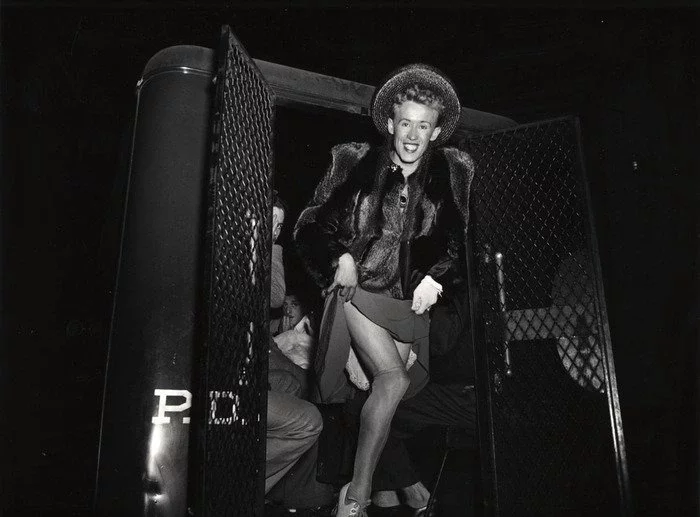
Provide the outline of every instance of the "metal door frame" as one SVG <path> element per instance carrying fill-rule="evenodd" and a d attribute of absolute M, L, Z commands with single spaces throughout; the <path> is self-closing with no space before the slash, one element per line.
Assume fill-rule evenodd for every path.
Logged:
<path fill-rule="evenodd" d="M 571 121 L 574 125 L 576 144 L 574 165 L 582 180 L 584 200 L 588 218 L 585 227 L 587 244 L 592 256 L 592 264 L 595 276 L 595 286 L 600 294 L 598 302 L 598 316 L 603 334 L 605 370 L 606 389 L 617 476 L 621 516 L 628 517 L 633 513 L 622 421 L 614 364 L 598 243 L 588 177 L 585 166 L 579 117 L 570 115 L 542 120 L 482 133 L 486 135 L 494 135 L 554 122 Z M 486 344 L 485 323 L 482 298 L 478 286 L 475 263 L 480 259 L 475 254 L 473 225 L 469 226 L 466 247 L 466 264 L 469 287 L 471 312 L 470 317 L 472 332 L 470 336 L 475 356 L 476 380 L 477 391 L 480 395 L 477 400 L 478 423 L 481 463 L 483 506 L 485 516 L 500 516 L 497 490 L 498 478 L 495 463 L 495 446 L 493 422 L 493 404 L 489 358 Z"/>

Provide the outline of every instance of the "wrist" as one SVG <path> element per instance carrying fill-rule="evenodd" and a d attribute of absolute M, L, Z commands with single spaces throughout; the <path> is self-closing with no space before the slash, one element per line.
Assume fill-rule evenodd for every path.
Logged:
<path fill-rule="evenodd" d="M 346 252 L 338 258 L 338 265 L 341 266 L 350 266 L 354 267 L 355 263 L 354 259 L 351 254 Z"/>
<path fill-rule="evenodd" d="M 443 289 L 442 285 L 433 279 L 430 275 L 426 275 L 422 280 L 421 282 L 424 282 L 429 285 L 435 288 L 440 296 L 441 294 L 442 296 Z"/>

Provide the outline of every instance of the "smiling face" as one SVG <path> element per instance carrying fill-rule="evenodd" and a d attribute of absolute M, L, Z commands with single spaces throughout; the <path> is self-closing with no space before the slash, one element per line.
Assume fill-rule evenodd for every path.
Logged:
<path fill-rule="evenodd" d="M 416 170 L 422 157 L 427 149 L 430 141 L 434 141 L 440 133 L 441 129 L 437 124 L 439 114 L 437 110 L 428 106 L 413 101 L 407 100 L 394 108 L 394 116 L 388 120 L 388 131 L 393 137 L 393 149 L 391 155 L 392 161 L 403 168 L 405 174 L 410 174 Z"/>

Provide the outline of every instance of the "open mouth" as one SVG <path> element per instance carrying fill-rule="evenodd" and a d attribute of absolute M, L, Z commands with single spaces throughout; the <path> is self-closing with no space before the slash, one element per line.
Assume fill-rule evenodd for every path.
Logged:
<path fill-rule="evenodd" d="M 419 145 L 418 144 L 404 143 L 403 146 L 406 151 L 410 153 L 412 153 L 418 150 Z"/>

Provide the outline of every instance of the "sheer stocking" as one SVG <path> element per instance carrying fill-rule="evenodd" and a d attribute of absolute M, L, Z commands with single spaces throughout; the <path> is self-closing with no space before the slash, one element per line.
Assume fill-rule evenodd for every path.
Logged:
<path fill-rule="evenodd" d="M 370 394 L 361 411 L 357 451 L 355 458 L 353 476 L 348 492 L 348 498 L 363 503 L 370 498 L 373 473 L 389 432 L 391 421 L 398 405 L 409 385 L 409 381 L 404 364 L 411 344 L 396 342 L 385 329 L 372 322 L 350 303 L 345 303 L 344 307 L 349 330 L 358 357 L 369 370 L 373 380 Z"/>

